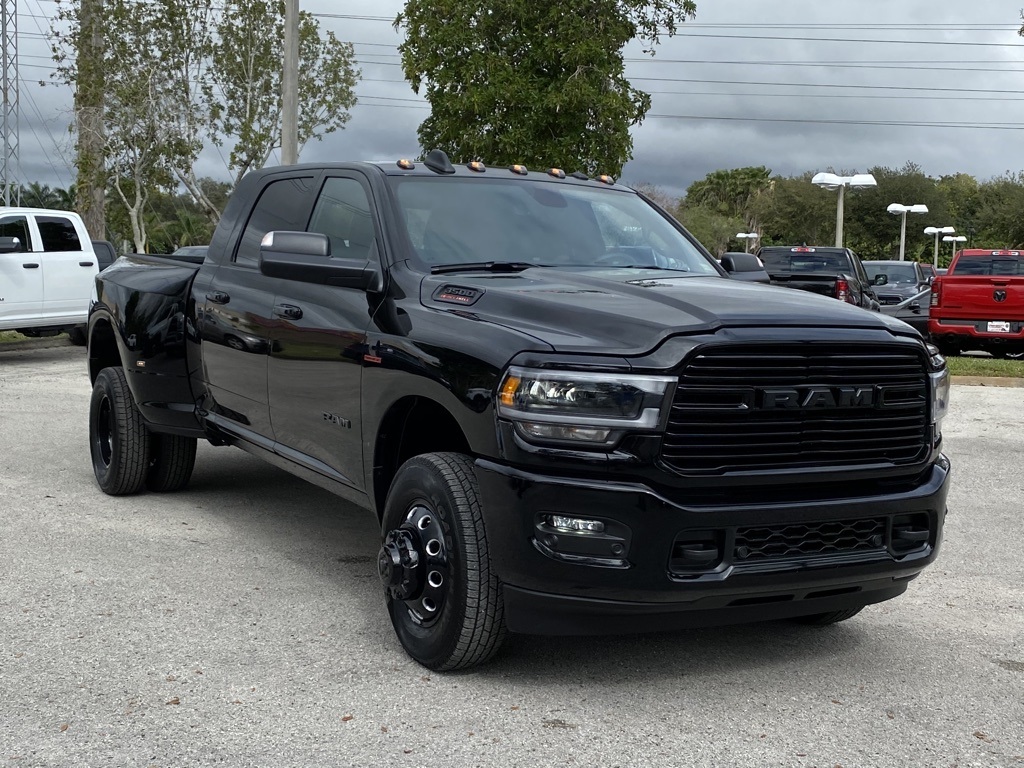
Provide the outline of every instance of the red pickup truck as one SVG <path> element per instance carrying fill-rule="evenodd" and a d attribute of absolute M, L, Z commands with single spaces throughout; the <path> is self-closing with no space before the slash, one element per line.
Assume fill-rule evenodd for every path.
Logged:
<path fill-rule="evenodd" d="M 984 350 L 997 357 L 1018 356 L 1024 353 L 1024 251 L 1006 250 L 965 249 L 956 253 L 947 274 L 937 277 L 932 286 L 929 332 L 934 343 L 947 355 L 969 350 Z"/>

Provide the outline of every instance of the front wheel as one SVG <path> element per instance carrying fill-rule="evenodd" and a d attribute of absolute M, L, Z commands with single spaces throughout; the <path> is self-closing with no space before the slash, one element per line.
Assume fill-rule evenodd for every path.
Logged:
<path fill-rule="evenodd" d="M 383 543 L 378 558 L 378 570 L 383 583 L 388 610 L 398 639 L 412 658 L 431 670 L 446 671 L 475 666 L 492 658 L 506 635 L 500 582 L 492 570 L 473 462 L 463 454 L 433 453 L 412 458 L 399 469 L 388 495 L 383 520 Z"/>
<path fill-rule="evenodd" d="M 136 407 L 122 367 L 109 367 L 102 370 L 96 378 L 90 405 L 89 427 L 91 455 L 94 473 L 101 490 L 110 495 L 125 495 L 137 493 L 145 482 L 149 465 L 150 435 Z"/>

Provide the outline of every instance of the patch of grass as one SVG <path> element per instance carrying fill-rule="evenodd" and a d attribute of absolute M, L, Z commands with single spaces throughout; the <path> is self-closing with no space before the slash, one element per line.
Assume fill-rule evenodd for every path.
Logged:
<path fill-rule="evenodd" d="M 947 364 L 952 375 L 957 376 L 983 376 L 1024 378 L 1024 361 L 1018 360 L 1002 360 L 986 357 L 947 357 Z"/>
<path fill-rule="evenodd" d="M 15 331 L 0 331 L 0 343 L 26 340 L 24 339 L 28 338 Z"/>

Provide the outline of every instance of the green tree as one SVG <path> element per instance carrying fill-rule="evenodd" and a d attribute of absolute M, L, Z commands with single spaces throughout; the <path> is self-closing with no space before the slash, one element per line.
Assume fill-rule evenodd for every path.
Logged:
<path fill-rule="evenodd" d="M 860 190 L 846 197 L 846 244 L 858 251 L 862 258 L 877 259 L 898 259 L 902 218 L 886 212 L 892 202 L 907 205 L 922 204 L 927 205 L 929 214 L 907 214 L 905 258 L 930 262 L 932 258 L 933 237 L 922 232 L 926 226 L 946 226 L 949 216 L 946 195 L 933 178 L 928 177 L 915 163 L 907 163 L 902 168 L 874 167 L 869 172 L 876 178 L 877 186 Z"/>
<path fill-rule="evenodd" d="M 740 217 L 727 215 L 712 207 L 684 204 L 679 208 L 679 220 L 701 244 L 716 256 L 720 256 L 732 247 L 743 251 L 743 246 L 737 246 L 735 236 L 745 225 Z"/>
<path fill-rule="evenodd" d="M 145 250 L 147 201 L 159 190 L 182 184 L 213 223 L 223 208 L 210 198 L 194 170 L 201 150 L 211 144 L 231 146 L 229 168 L 234 174 L 232 189 L 248 170 L 263 165 L 279 141 L 281 117 L 280 78 L 284 6 L 282 0 L 236 0 L 223 6 L 210 0 L 104 0 L 102 26 L 107 42 L 104 55 L 106 176 L 133 221 L 135 248 Z M 342 128 L 355 101 L 353 88 L 359 73 L 354 69 L 352 45 L 340 42 L 331 32 L 322 37 L 318 23 L 310 14 L 302 14 L 300 36 L 300 144 Z M 71 86 L 78 84 L 76 53 L 81 37 L 81 0 L 57 0 L 58 10 L 51 31 L 51 44 L 58 67 L 57 79 Z"/>
<path fill-rule="evenodd" d="M 758 196 L 751 202 L 751 211 L 760 225 L 761 245 L 833 245 L 835 232 L 836 194 L 811 184 L 813 173 L 809 172 L 797 177 L 774 177 L 767 193 Z"/>
<path fill-rule="evenodd" d="M 229 161 L 236 185 L 245 173 L 266 163 L 273 149 L 279 146 L 281 133 L 281 65 L 284 37 L 283 2 L 248 1 L 226 4 L 215 30 L 208 96 L 211 104 L 212 128 L 215 137 L 228 136 L 235 138 Z M 354 87 L 360 73 L 354 66 L 354 52 L 351 44 L 339 41 L 332 31 L 321 37 L 319 23 L 310 13 L 300 14 L 299 125 L 299 146 L 341 129 L 350 117 L 349 111 L 356 101 Z"/>
<path fill-rule="evenodd" d="M 678 25 L 696 13 L 694 0 L 516 0 L 408 0 L 394 25 L 405 29 L 406 39 L 399 47 L 405 76 L 418 94 L 423 89 L 432 111 L 417 131 L 422 149 L 443 149 L 458 163 L 478 159 L 494 164 L 520 163 L 618 175 L 633 151 L 629 127 L 642 121 L 651 106 L 650 95 L 632 87 L 624 74 L 623 45 L 639 38 L 652 53 L 662 33 L 673 35 Z"/>
<path fill-rule="evenodd" d="M 1008 173 L 981 184 L 977 195 L 977 233 L 979 242 L 974 245 L 981 247 L 1002 248 L 1024 248 L 1024 217 L 1020 216 L 1024 208 L 1024 173 Z"/>
<path fill-rule="evenodd" d="M 685 194 L 688 203 L 713 208 L 726 216 L 737 217 L 741 220 L 744 228 L 756 229 L 758 225 L 756 212 L 758 199 L 770 192 L 773 184 L 770 170 L 764 166 L 715 171 L 707 175 L 705 179 L 692 183 Z"/>

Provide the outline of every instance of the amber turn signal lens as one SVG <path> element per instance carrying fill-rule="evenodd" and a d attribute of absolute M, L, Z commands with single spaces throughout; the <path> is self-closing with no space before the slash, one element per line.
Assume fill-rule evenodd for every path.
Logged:
<path fill-rule="evenodd" d="M 501 403 L 509 407 L 513 407 L 515 400 L 515 395 L 522 381 L 519 377 L 509 375 L 504 382 L 499 397 Z"/>

